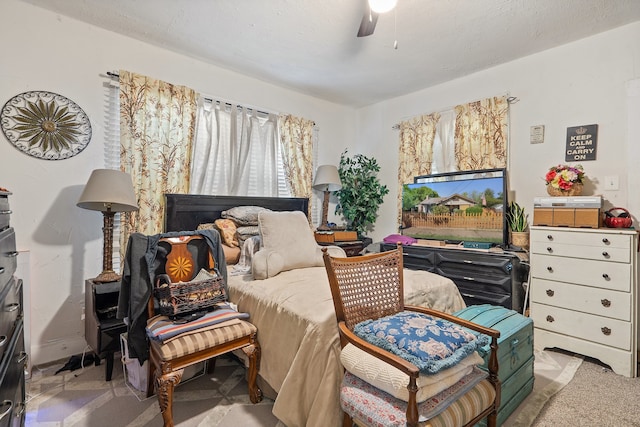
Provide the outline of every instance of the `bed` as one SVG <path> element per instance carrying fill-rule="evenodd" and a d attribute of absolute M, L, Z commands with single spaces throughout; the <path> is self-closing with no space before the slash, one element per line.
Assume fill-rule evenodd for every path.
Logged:
<path fill-rule="evenodd" d="M 288 427 L 314 427 L 341 426 L 342 414 L 339 403 L 339 387 L 343 371 L 340 362 L 340 345 L 332 299 L 324 267 L 316 266 L 285 271 L 263 280 L 254 280 L 252 274 L 228 275 L 229 299 L 237 305 L 239 310 L 250 314 L 250 320 L 258 329 L 258 337 L 262 350 L 260 377 L 264 393 L 275 399 L 273 414 Z M 211 223 L 220 218 L 223 211 L 238 206 L 259 206 L 275 211 L 308 211 L 308 200 L 299 198 L 273 198 L 166 194 L 165 231 L 195 230 L 200 224 Z M 449 279 L 423 271 L 404 270 L 406 304 L 425 306 L 450 313 L 466 306 L 454 283 Z"/>

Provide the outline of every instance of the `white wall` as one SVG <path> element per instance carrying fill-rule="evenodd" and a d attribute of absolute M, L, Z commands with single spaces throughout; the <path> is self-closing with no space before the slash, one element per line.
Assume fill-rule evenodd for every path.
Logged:
<path fill-rule="evenodd" d="M 509 161 L 510 190 L 515 192 L 516 200 L 532 215 L 533 197 L 546 195 L 543 177 L 549 167 L 558 163 L 565 163 L 565 148 L 566 128 L 586 124 L 599 124 L 597 160 L 582 162 L 590 182 L 585 189 L 585 195 L 601 194 L 606 202 L 607 209 L 614 206 L 637 207 L 637 196 L 633 187 L 635 180 L 628 180 L 628 170 L 633 174 L 639 161 L 637 147 L 640 142 L 640 135 L 632 130 L 638 121 L 638 84 L 631 81 L 640 77 L 640 22 L 630 25 L 486 70 L 469 76 L 357 110 L 357 148 L 366 154 L 375 156 L 382 166 L 381 180 L 390 187 L 373 234 L 374 240 L 378 240 L 389 234 L 397 232 L 396 208 L 398 157 L 398 132 L 391 127 L 400 121 L 420 114 L 443 110 L 458 104 L 506 93 L 520 100 L 511 106 Z M 529 144 L 530 126 L 545 124 L 545 142 L 541 144 Z M 619 175 L 620 186 L 618 191 L 603 191 L 604 176 Z M 635 217 L 640 213 L 632 211 Z"/>
<path fill-rule="evenodd" d="M 0 4 L 0 39 L 4 40 L 0 72 L 0 102 L 4 103 L 16 94 L 32 90 L 44 90 L 58 93 L 76 102 L 89 116 L 93 129 L 92 141 L 84 151 L 71 159 L 56 161 L 45 161 L 28 156 L 15 149 L 4 136 L 0 136 L 0 185 L 14 192 L 10 200 L 13 213 L 11 221 L 16 233 L 18 250 L 30 251 L 31 359 L 35 364 L 60 359 L 80 352 L 85 348 L 84 325 L 81 316 L 84 303 L 84 279 L 94 277 L 102 270 L 102 217 L 100 213 L 76 208 L 76 202 L 92 170 L 104 167 L 104 76 L 107 71 L 125 69 L 196 89 L 204 94 L 280 112 L 289 113 L 314 120 L 320 128 L 320 162 L 337 164 L 343 145 L 354 138 L 354 110 L 285 89 L 158 48 L 13 0 L 3 0 Z"/>

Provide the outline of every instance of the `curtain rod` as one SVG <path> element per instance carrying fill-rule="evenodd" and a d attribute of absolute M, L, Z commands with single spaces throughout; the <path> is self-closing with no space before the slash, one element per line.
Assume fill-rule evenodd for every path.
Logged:
<path fill-rule="evenodd" d="M 217 101 L 211 98 L 203 96 L 203 99 L 208 102 L 212 103 L 216 102 L 223 105 L 231 107 L 234 105 L 241 108 L 245 108 L 252 111 L 256 113 L 267 115 L 274 114 L 279 115 L 280 113 L 275 112 L 273 113 L 262 111 L 252 107 L 245 107 L 239 104 L 235 104 L 227 101 Z M 117 79 L 119 79 L 119 73 L 111 72 L 107 71 L 107 76 Z"/>
<path fill-rule="evenodd" d="M 506 99 L 508 104 L 514 104 L 518 102 L 519 100 L 520 99 L 514 96 L 508 96 Z M 401 124 L 397 123 L 392 126 L 393 131 L 394 130 L 398 130 L 400 129 L 400 125 Z M 451 107 L 442 109 L 437 112 L 442 112 L 451 110 L 456 107 L 455 106 Z M 410 117 L 404 117 L 406 118 L 400 120 L 402 121 Z M 411 117 L 415 117 L 417 116 L 413 116 Z"/>

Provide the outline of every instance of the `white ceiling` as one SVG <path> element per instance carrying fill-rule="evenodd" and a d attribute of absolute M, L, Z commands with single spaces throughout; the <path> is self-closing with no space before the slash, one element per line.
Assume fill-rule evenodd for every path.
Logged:
<path fill-rule="evenodd" d="M 269 82 L 341 104 L 359 107 L 418 90 L 623 25 L 640 20 L 640 0 L 399 0 L 395 10 L 379 17 L 374 35 L 357 39 L 356 34 L 366 6 L 366 0 L 21 0 L 67 16 Z M 392 48 L 397 39 L 398 49 Z"/>

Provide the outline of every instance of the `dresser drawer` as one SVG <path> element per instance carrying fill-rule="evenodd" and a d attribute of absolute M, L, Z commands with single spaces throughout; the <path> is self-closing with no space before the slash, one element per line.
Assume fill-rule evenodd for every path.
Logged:
<path fill-rule="evenodd" d="M 0 196 L 0 231 L 8 227 L 9 227 L 11 210 L 10 212 L 8 197 L 4 196 Z"/>
<path fill-rule="evenodd" d="M 532 300 L 542 304 L 565 308 L 626 321 L 631 321 L 631 294 L 627 292 L 621 292 L 583 286 L 559 282 L 555 282 L 539 279 L 533 279 L 530 292 Z"/>
<path fill-rule="evenodd" d="M 6 415 L 0 420 L 0 426 L 5 427 L 17 427 L 24 426 L 25 411 L 26 407 L 25 398 L 25 379 L 24 375 L 27 358 L 24 345 L 23 325 L 21 321 L 16 329 L 16 333 L 8 344 L 8 349 L 5 355 L 1 360 L 0 365 L 0 402 L 3 406 L 0 408 L 0 412 L 8 411 Z"/>
<path fill-rule="evenodd" d="M 628 251 L 632 241 L 632 234 L 628 233 L 588 232 L 580 232 L 565 230 L 559 230 L 556 228 L 543 227 L 532 229 L 530 234 L 531 238 L 531 250 L 533 251 L 535 247 L 545 248 L 540 244 L 534 245 L 534 243 L 553 243 L 571 245 L 579 247 L 588 246 L 594 246 L 602 249 L 613 248 L 620 248 Z"/>
<path fill-rule="evenodd" d="M 531 244 L 531 252 L 537 254 L 546 254 L 566 258 L 576 258 L 623 263 L 629 263 L 631 259 L 631 255 L 628 248 L 613 247 L 580 245 L 551 242 L 536 242 Z"/>
<path fill-rule="evenodd" d="M 0 355 L 4 354 L 7 349 L 16 325 L 17 320 L 19 319 L 22 312 L 20 297 L 21 297 L 20 291 L 17 280 L 12 276 L 11 280 L 0 288 Z"/>
<path fill-rule="evenodd" d="M 578 259 L 536 254 L 531 254 L 532 277 L 556 281 L 579 284 L 606 289 L 610 289 L 619 291 L 630 292 L 631 283 L 635 283 L 632 279 L 631 264 L 626 264 Z"/>
<path fill-rule="evenodd" d="M 511 278 L 514 268 L 512 257 L 506 257 L 498 255 L 487 255 L 469 251 L 460 250 L 456 251 L 443 251 L 436 253 L 436 261 L 439 268 L 445 271 L 457 271 L 466 272 L 468 276 L 483 276 L 489 278 L 494 278 L 498 277 Z"/>
<path fill-rule="evenodd" d="M 631 323 L 609 318 L 573 311 L 557 307 L 535 303 L 531 303 L 531 314 L 535 327 L 557 333 L 629 351 L 631 350 L 631 333 L 632 327 Z"/>
<path fill-rule="evenodd" d="M 1 232 L 0 233 L 0 289 L 13 275 L 17 266 L 17 256 L 15 236 L 13 228 L 8 228 Z"/>

